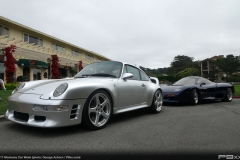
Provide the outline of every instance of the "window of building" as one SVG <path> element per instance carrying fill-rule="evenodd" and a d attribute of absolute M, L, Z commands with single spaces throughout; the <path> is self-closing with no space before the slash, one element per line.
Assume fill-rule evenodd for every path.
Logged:
<path fill-rule="evenodd" d="M 34 45 L 44 46 L 43 45 L 43 40 L 37 37 L 24 33 L 23 38 L 24 42 L 33 43 L 34 43 Z"/>
<path fill-rule="evenodd" d="M 33 80 L 41 80 L 41 70 L 36 68 L 34 68 L 33 71 Z"/>
<path fill-rule="evenodd" d="M 9 28 L 5 27 L 4 28 L 4 35 L 7 35 L 9 38 Z"/>
<path fill-rule="evenodd" d="M 97 58 L 96 59 L 97 62 L 101 62 L 101 60 Z"/>
<path fill-rule="evenodd" d="M 52 43 L 52 49 L 55 50 L 59 51 L 60 52 L 64 52 L 65 54 L 65 48 L 57 44 Z"/>
<path fill-rule="evenodd" d="M 7 27 L 3 27 L 5 26 L 0 25 L 0 36 L 3 35 L 7 35 L 9 38 L 9 28 Z"/>
<path fill-rule="evenodd" d="M 35 43 L 33 44 L 38 45 L 38 38 L 37 37 L 29 36 L 29 43 Z"/>
<path fill-rule="evenodd" d="M 43 40 L 41 39 L 39 39 L 39 45 L 42 46 L 43 46 Z"/>
<path fill-rule="evenodd" d="M 93 57 L 89 56 L 90 55 L 86 55 L 86 58 L 91 61 L 93 60 Z"/>
<path fill-rule="evenodd" d="M 81 53 L 80 53 L 76 51 L 72 50 L 72 54 L 76 56 L 81 57 Z"/>

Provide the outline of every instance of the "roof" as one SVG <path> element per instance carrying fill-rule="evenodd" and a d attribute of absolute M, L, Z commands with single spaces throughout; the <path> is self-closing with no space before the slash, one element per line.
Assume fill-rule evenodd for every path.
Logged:
<path fill-rule="evenodd" d="M 224 58 L 224 55 L 220 55 L 218 56 L 214 56 L 210 58 L 207 58 L 201 61 L 201 62 L 207 60 L 214 60 L 222 58 Z"/>

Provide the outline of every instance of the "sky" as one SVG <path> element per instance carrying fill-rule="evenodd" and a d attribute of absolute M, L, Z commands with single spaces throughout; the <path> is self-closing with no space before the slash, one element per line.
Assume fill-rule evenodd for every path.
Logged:
<path fill-rule="evenodd" d="M 195 61 L 213 57 L 213 56 L 233 54 L 235 56 L 240 56 L 240 0 L 0 0 L 0 15 L 11 20 L 80 47 L 85 49 L 102 55 L 113 60 L 126 62 L 147 68 L 153 69 L 169 67 L 175 56 L 182 55 L 193 57 Z"/>

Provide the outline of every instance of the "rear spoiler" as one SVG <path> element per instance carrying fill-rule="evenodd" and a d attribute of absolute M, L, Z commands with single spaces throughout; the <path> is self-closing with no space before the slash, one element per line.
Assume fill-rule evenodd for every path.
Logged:
<path fill-rule="evenodd" d="M 159 85 L 159 81 L 158 78 L 154 77 L 149 77 L 152 83 L 154 83 L 158 85 Z"/>

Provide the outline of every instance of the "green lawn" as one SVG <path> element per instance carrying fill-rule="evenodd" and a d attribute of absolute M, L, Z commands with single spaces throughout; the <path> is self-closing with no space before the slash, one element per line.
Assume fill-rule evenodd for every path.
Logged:
<path fill-rule="evenodd" d="M 0 90 L 0 98 L 1 96 L 2 100 L 0 100 L 0 115 L 2 115 L 6 112 L 7 106 L 7 97 L 11 94 L 13 90 L 8 90 L 5 92 L 2 90 Z"/>
<path fill-rule="evenodd" d="M 235 94 L 236 96 L 240 96 L 240 84 L 236 84 L 238 85 L 234 85 L 235 90 Z"/>
<path fill-rule="evenodd" d="M 1 115 L 5 114 L 7 107 L 7 98 L 12 92 L 12 90 L 8 90 L 5 92 L 1 90 L 0 91 L 0 95 L 2 99 L 2 101 L 0 101 L 0 115 Z M 233 95 L 240 96 L 240 84 L 238 84 L 234 86 L 235 88 L 235 94 Z"/>

